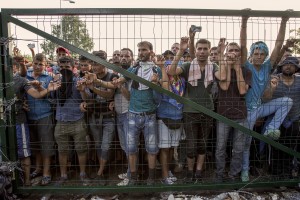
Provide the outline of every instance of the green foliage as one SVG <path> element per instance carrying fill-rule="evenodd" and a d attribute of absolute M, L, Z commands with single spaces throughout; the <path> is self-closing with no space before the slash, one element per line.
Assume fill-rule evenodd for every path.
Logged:
<path fill-rule="evenodd" d="M 61 23 L 57 25 L 52 25 L 52 35 L 61 39 L 73 45 L 86 51 L 91 51 L 93 48 L 94 44 L 92 39 L 89 35 L 85 22 L 81 21 L 78 16 L 63 16 L 61 20 Z M 42 50 L 43 48 L 43 53 L 49 56 L 49 58 L 53 59 L 56 53 L 55 51 L 58 46 L 58 45 L 48 40 L 47 40 L 42 44 L 41 45 Z M 71 53 L 73 57 L 77 56 L 75 53 L 71 52 Z M 62 24 L 62 28 L 61 30 L 61 26 Z M 61 34 L 62 31 L 62 36 Z"/>
<path fill-rule="evenodd" d="M 294 53 L 295 51 L 295 54 L 299 55 L 300 53 L 300 28 L 296 29 L 290 30 L 290 33 L 294 33 L 295 36 L 290 37 L 290 39 L 296 39 L 296 41 L 294 47 L 292 49 Z"/>

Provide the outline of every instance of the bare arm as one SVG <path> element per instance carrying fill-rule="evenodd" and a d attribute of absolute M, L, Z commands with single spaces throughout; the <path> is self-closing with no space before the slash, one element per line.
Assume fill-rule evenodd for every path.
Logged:
<path fill-rule="evenodd" d="M 271 54 L 270 58 L 271 66 L 274 66 L 275 61 L 276 63 L 277 58 L 279 55 L 279 53 L 284 41 L 286 28 L 286 24 L 289 18 L 287 17 L 282 17 L 282 18 L 279 30 L 275 44 L 275 46 Z"/>
<path fill-rule="evenodd" d="M 272 99 L 273 93 L 276 88 L 278 84 L 278 77 L 274 76 L 272 76 L 269 84 L 266 88 L 263 95 L 262 99 L 266 101 Z"/>
<path fill-rule="evenodd" d="M 224 59 L 224 52 L 226 48 L 227 44 L 226 43 L 226 39 L 224 38 L 220 38 L 220 39 L 217 50 L 218 52 L 219 58 L 218 58 L 220 66 L 218 67 L 220 67 L 218 71 L 216 72 L 215 73 L 215 77 L 220 81 L 226 80 L 227 79 L 226 76 L 226 70 L 227 66 L 225 65 L 227 65 L 225 60 Z"/>
<path fill-rule="evenodd" d="M 195 58 L 195 48 L 194 44 L 195 32 L 192 31 L 190 27 L 189 32 L 189 53 L 192 60 Z"/>
<path fill-rule="evenodd" d="M 176 66 L 178 66 L 178 63 L 182 56 L 184 52 L 188 47 L 188 43 L 189 39 L 188 37 L 182 37 L 180 43 L 180 48 L 171 64 L 171 66 L 168 72 L 169 75 L 173 75 L 172 76 L 181 74 L 183 72 L 181 68 Z"/>
<path fill-rule="evenodd" d="M 242 16 L 242 22 L 240 34 L 240 38 L 241 52 L 241 64 L 244 64 L 246 62 L 247 58 L 247 22 L 249 17 L 247 16 Z"/>
<path fill-rule="evenodd" d="M 93 87 L 92 90 L 94 93 L 106 99 L 108 99 L 108 100 L 113 98 L 115 91 L 116 90 L 112 89 L 102 90 L 95 87 Z"/>
<path fill-rule="evenodd" d="M 230 85 L 231 79 L 231 69 L 229 65 L 229 67 L 225 66 L 223 67 L 225 70 L 226 80 L 219 81 L 219 85 L 222 90 L 227 91 Z"/>
<path fill-rule="evenodd" d="M 130 91 L 125 87 L 124 87 L 123 83 L 120 87 L 121 92 L 124 97 L 129 101 L 130 99 Z"/>
<path fill-rule="evenodd" d="M 36 98 L 42 98 L 52 91 L 53 91 L 57 90 L 60 86 L 60 83 L 56 82 L 50 82 L 47 89 L 44 88 L 40 90 L 37 90 L 34 88 L 33 87 L 27 90 L 27 93 L 33 97 Z"/>
<path fill-rule="evenodd" d="M 241 65 L 240 63 L 236 63 L 234 68 L 236 73 L 237 80 L 237 84 L 240 95 L 245 95 L 247 93 L 249 86 L 250 85 L 246 84 L 242 71 Z"/>

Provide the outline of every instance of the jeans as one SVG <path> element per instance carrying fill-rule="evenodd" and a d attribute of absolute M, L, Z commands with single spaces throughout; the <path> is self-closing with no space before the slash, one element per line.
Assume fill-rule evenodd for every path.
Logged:
<path fill-rule="evenodd" d="M 290 98 L 286 97 L 283 97 L 275 99 L 263 104 L 259 107 L 250 111 L 248 111 L 247 116 L 248 126 L 250 130 L 252 130 L 255 124 L 257 119 L 260 118 L 268 116 L 274 114 L 274 116 L 270 122 L 266 127 L 266 131 L 269 130 L 273 130 L 278 129 L 290 110 L 293 104 L 293 100 Z M 252 136 L 248 135 L 246 135 L 246 137 L 243 156 L 243 161 L 242 170 L 244 171 L 248 171 L 249 169 L 250 148 L 252 139 Z"/>
<path fill-rule="evenodd" d="M 108 152 L 109 150 L 114 137 L 115 129 L 115 122 L 114 118 L 97 118 L 93 113 L 89 120 L 90 124 L 90 129 L 91 133 L 93 136 L 95 144 L 95 147 L 97 151 L 97 155 L 103 159 L 108 161 Z"/>
<path fill-rule="evenodd" d="M 230 126 L 222 122 L 218 121 L 217 124 L 217 134 L 216 151 L 215 158 L 216 156 L 216 161 L 217 175 L 222 177 L 225 169 L 225 160 L 227 143 L 229 134 L 230 134 L 232 129 L 233 129 L 233 133 L 232 146 L 233 144 L 232 152 L 232 156 L 230 164 L 230 168 L 229 175 L 231 176 L 235 176 L 241 171 L 242 165 L 243 153 L 245 141 L 245 134 L 239 130 L 238 129 L 234 129 Z M 246 127 L 248 125 L 247 124 L 246 120 L 234 120 L 241 125 Z"/>
<path fill-rule="evenodd" d="M 159 150 L 158 145 L 158 135 L 156 118 L 156 114 L 143 115 L 130 112 L 128 114 L 128 131 L 126 139 L 127 149 L 127 154 L 133 154 L 138 152 L 139 138 L 140 133 L 143 131 L 145 143 L 146 151 L 151 154 L 157 154 Z"/>
<path fill-rule="evenodd" d="M 126 140 L 128 128 L 128 119 L 127 117 L 128 113 L 126 112 L 127 113 L 117 114 L 116 120 L 117 122 L 117 130 L 120 143 L 120 145 L 122 149 L 126 154 Z"/>

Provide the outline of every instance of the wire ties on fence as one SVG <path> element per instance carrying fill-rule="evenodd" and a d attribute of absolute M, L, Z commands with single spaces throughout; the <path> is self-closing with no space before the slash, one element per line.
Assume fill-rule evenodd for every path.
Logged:
<path fill-rule="evenodd" d="M 12 82 L 4 83 L 0 83 L 0 90 L 3 90 L 13 86 L 14 84 L 13 80 Z"/>
<path fill-rule="evenodd" d="M 0 171 L 6 171 L 11 172 L 15 170 L 16 169 L 20 171 L 24 171 L 18 166 L 20 166 L 20 162 L 19 161 L 11 162 L 13 161 L 8 161 L 6 162 L 0 162 Z M 1 154 L 5 157 L 7 158 L 1 150 L 0 149 Z"/>

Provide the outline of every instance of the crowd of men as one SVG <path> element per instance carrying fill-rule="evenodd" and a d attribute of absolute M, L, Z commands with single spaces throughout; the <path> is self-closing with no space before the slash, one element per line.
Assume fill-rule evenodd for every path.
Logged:
<path fill-rule="evenodd" d="M 138 154 L 140 146 L 140 135 L 143 134 L 148 165 L 148 177 L 145 184 L 152 185 L 157 182 L 156 165 L 158 158 L 162 167 L 160 182 L 167 185 L 175 184 L 178 178 L 172 173 L 182 171 L 184 165 L 188 165 L 184 183 L 202 182 L 207 150 L 207 143 L 213 127 L 216 123 L 215 166 L 216 170 L 215 181 L 219 183 L 226 181 L 249 181 L 250 150 L 252 138 L 251 136 L 220 121 L 214 122 L 213 118 L 203 113 L 190 104 L 182 104 L 165 94 L 157 92 L 150 87 L 131 79 L 81 55 L 78 60 L 74 59 L 66 48 L 61 47 L 57 49 L 57 65 L 49 66 L 45 55 L 39 53 L 34 55 L 31 66 L 27 68 L 23 59 L 15 55 L 13 65 L 16 97 L 16 128 L 18 147 L 18 155 L 24 170 L 24 186 L 31 185 L 30 179 L 42 175 L 40 185 L 47 185 L 53 182 L 59 185 L 65 183 L 69 180 L 67 167 L 72 143 L 77 156 L 80 171 L 79 179 L 85 187 L 93 181 L 100 185 L 106 185 L 108 175 L 104 170 L 108 163 L 109 155 L 116 132 L 122 149 L 127 156 L 128 170 L 118 177 L 123 180 L 117 186 L 136 185 L 140 183 L 138 171 L 139 163 Z M 277 141 L 293 149 L 298 150 L 300 105 L 295 103 L 300 101 L 300 76 L 296 75 L 300 68 L 299 59 L 293 56 L 289 48 L 294 46 L 294 41 L 289 40 L 283 45 L 288 18 L 282 18 L 274 48 L 271 53 L 263 41 L 254 42 L 247 51 L 247 17 L 242 17 L 240 40 L 240 44 L 221 38 L 217 47 L 211 47 L 211 42 L 206 39 L 199 39 L 195 44 L 195 33 L 190 28 L 189 37 L 182 37 L 179 43 L 174 43 L 170 49 L 157 56 L 153 51 L 153 45 L 147 41 L 138 42 L 138 58 L 134 59 L 133 51 L 128 48 L 114 51 L 110 62 L 141 78 L 156 84 L 169 91 L 216 112 L 247 128 L 252 130 L 258 120 L 264 117 L 265 121 L 261 131 L 264 136 Z M 271 147 L 270 169 L 272 174 L 297 176 L 297 164 L 294 157 Z M 89 134 L 95 146 L 98 166 L 97 176 L 91 180 L 86 172 L 88 144 L 87 139 Z M 52 180 L 50 165 L 57 150 L 59 155 L 60 177 L 57 181 Z M 107 53 L 102 50 L 92 52 L 92 54 L 106 61 Z M 35 170 L 30 174 L 31 158 L 33 154 L 35 158 Z M 230 155 L 227 154 L 228 140 L 232 141 L 232 149 Z M 228 174 L 226 168 L 226 160 L 229 155 L 230 163 Z M 174 172 L 170 165 L 175 158 L 176 164 Z M 266 149 L 265 144 L 261 143 L 260 151 Z"/>

